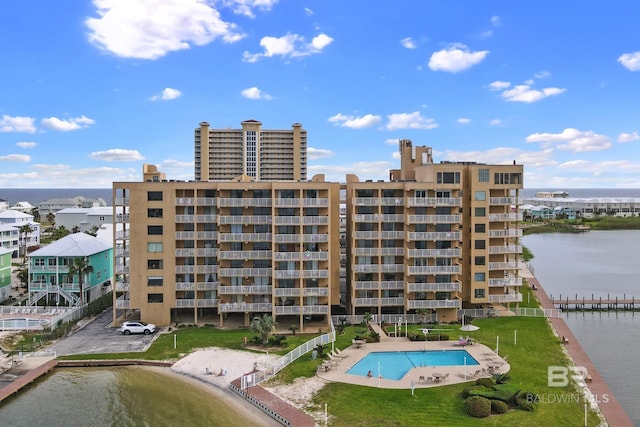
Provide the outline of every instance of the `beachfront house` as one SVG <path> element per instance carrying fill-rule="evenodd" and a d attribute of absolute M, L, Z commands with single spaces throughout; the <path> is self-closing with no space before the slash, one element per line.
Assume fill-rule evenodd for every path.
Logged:
<path fill-rule="evenodd" d="M 22 248 L 38 247 L 40 243 L 40 223 L 34 221 L 34 216 L 20 211 L 10 209 L 0 213 L 0 225 L 3 225 L 2 230 L 2 247 L 18 250 Z M 31 231 L 27 234 L 20 231 L 23 226 L 29 226 Z M 17 244 L 13 244 L 13 236 L 18 235 L 18 240 Z M 5 246 L 6 241 L 12 243 Z M 11 228 L 15 229 L 15 232 L 12 232 Z M 16 252 L 15 257 L 19 256 Z"/>
<path fill-rule="evenodd" d="M 79 232 L 85 232 L 90 231 L 95 228 L 97 231 L 104 223 L 112 224 L 113 220 L 113 207 L 91 207 L 89 208 L 69 208 L 63 209 L 55 213 L 55 222 L 58 227 L 63 226 L 68 230 Z"/>
<path fill-rule="evenodd" d="M 35 207 L 32 204 L 27 201 L 22 201 L 17 203 L 9 208 L 7 209 L 16 210 L 25 213 L 29 214 L 32 213 Z"/>
<path fill-rule="evenodd" d="M 9 203 L 8 201 L 4 199 L 0 199 L 0 212 L 4 211 L 8 209 L 9 209 Z"/>
<path fill-rule="evenodd" d="M 554 216 L 557 218 L 570 219 L 568 220 L 576 219 L 576 213 L 575 209 L 568 207 L 556 206 L 553 210 Z"/>
<path fill-rule="evenodd" d="M 0 223 L 0 249 L 11 250 L 11 257 L 18 258 L 19 254 L 20 244 L 20 236 L 19 229 L 9 224 L 4 224 Z"/>
<path fill-rule="evenodd" d="M 531 209 L 531 215 L 533 219 L 542 219 L 546 220 L 554 218 L 554 214 L 553 210 L 549 207 L 542 205 L 538 205 L 540 206 L 536 206 Z"/>
<path fill-rule="evenodd" d="M 107 292 L 113 276 L 113 251 L 112 246 L 102 240 L 85 233 L 73 233 L 29 254 L 29 282 L 28 287 L 30 304 L 35 304 L 45 297 L 50 305 L 80 305 L 94 300 Z M 86 270 L 82 277 L 82 298 L 81 296 L 80 283 L 78 275 L 70 275 L 69 270 L 77 258 L 84 259 L 86 265 L 91 266 L 91 271 Z"/>
<path fill-rule="evenodd" d="M 0 248 L 0 302 L 5 301 L 9 298 L 10 294 L 11 284 L 11 262 L 12 250 L 8 249 Z"/>

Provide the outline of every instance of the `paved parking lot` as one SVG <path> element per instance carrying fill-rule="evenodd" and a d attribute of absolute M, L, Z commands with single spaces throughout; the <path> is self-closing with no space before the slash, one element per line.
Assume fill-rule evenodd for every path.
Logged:
<path fill-rule="evenodd" d="M 105 353 L 138 352 L 145 351 L 153 341 L 158 336 L 158 332 L 150 335 L 138 334 L 128 335 L 124 335 L 119 332 L 118 328 L 111 327 L 112 315 L 112 311 L 108 310 L 98 316 L 92 321 L 79 330 L 49 347 L 48 349 L 56 351 L 57 355 Z"/>

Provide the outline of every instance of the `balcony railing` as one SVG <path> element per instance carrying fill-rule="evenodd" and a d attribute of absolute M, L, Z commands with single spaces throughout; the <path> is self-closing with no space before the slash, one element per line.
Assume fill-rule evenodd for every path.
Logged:
<path fill-rule="evenodd" d="M 115 206 L 129 206 L 129 198 L 125 198 L 119 197 L 115 199 Z"/>
<path fill-rule="evenodd" d="M 325 269 L 326 270 L 317 269 L 319 270 L 302 270 L 302 277 L 306 279 L 313 279 L 328 278 L 329 276 L 329 271 Z"/>
<path fill-rule="evenodd" d="M 408 283 L 408 291 L 411 292 L 457 292 L 461 291 L 461 282 L 449 282 L 447 283 Z"/>
<path fill-rule="evenodd" d="M 219 268 L 219 276 L 226 277 L 271 277 L 272 273 L 272 268 Z"/>
<path fill-rule="evenodd" d="M 176 215 L 175 218 L 175 222 L 178 223 L 193 223 L 195 218 L 195 215 Z"/>
<path fill-rule="evenodd" d="M 522 294 L 518 293 L 510 293 L 512 294 L 507 294 L 489 295 L 489 302 L 492 303 L 497 303 L 518 302 L 522 302 Z"/>
<path fill-rule="evenodd" d="M 524 218 L 522 213 L 502 213 L 500 214 L 489 214 L 489 221 L 492 222 L 515 221 L 520 221 Z"/>
<path fill-rule="evenodd" d="M 408 258 L 429 258 L 433 257 L 442 258 L 459 258 L 461 255 L 461 250 L 457 248 L 453 248 L 449 249 L 408 249 Z"/>
<path fill-rule="evenodd" d="M 213 197 L 198 197 L 196 200 L 197 205 L 200 206 L 216 206 L 217 202 L 217 199 Z"/>
<path fill-rule="evenodd" d="M 461 221 L 461 215 L 408 215 L 408 224 L 419 224 L 423 223 L 432 224 L 444 224 L 442 223 L 459 224 Z"/>
<path fill-rule="evenodd" d="M 196 234 L 198 240 L 214 240 L 218 239 L 218 232 L 216 231 L 198 231 Z"/>
<path fill-rule="evenodd" d="M 218 198 L 218 206 L 221 207 L 271 207 L 272 203 L 272 198 Z"/>
<path fill-rule="evenodd" d="M 115 256 L 119 258 L 125 258 L 130 256 L 130 252 L 129 248 L 116 248 L 115 251 Z"/>
<path fill-rule="evenodd" d="M 217 222 L 221 225 L 246 224 L 272 224 L 272 217 L 265 215 L 220 215 Z"/>
<path fill-rule="evenodd" d="M 274 307 L 276 316 L 277 315 L 299 315 L 301 311 L 301 307 L 298 305 L 295 305 L 291 306 L 276 306 Z"/>
<path fill-rule="evenodd" d="M 404 214 L 354 214 L 353 217 L 354 222 L 391 222 L 400 223 L 404 222 L 404 218 L 405 218 Z"/>
<path fill-rule="evenodd" d="M 47 265 L 43 266 L 29 265 L 29 272 L 32 273 L 67 273 L 69 268 L 68 266 L 57 266 L 55 265 L 51 266 Z"/>
<path fill-rule="evenodd" d="M 298 225 L 302 222 L 299 216 L 275 216 L 273 219 L 273 223 L 276 225 Z"/>
<path fill-rule="evenodd" d="M 490 197 L 489 200 L 489 204 L 492 205 L 519 205 L 522 203 L 522 199 L 517 197 Z"/>
<path fill-rule="evenodd" d="M 272 239 L 272 233 L 219 233 L 219 241 L 222 242 L 270 242 Z"/>
<path fill-rule="evenodd" d="M 389 297 L 385 298 L 354 298 L 354 305 L 359 307 L 376 306 L 404 306 L 405 297 Z"/>
<path fill-rule="evenodd" d="M 302 223 L 305 225 L 326 225 L 330 222 L 329 221 L 327 216 L 303 216 L 302 219 L 303 219 Z"/>
<path fill-rule="evenodd" d="M 489 270 L 509 270 L 520 269 L 521 265 L 517 262 L 490 262 L 488 265 Z"/>
<path fill-rule="evenodd" d="M 217 307 L 219 303 L 219 299 L 198 299 L 197 302 L 197 306 L 203 308 L 213 308 Z"/>
<path fill-rule="evenodd" d="M 262 259 L 271 259 L 272 255 L 272 252 L 268 250 L 251 250 L 247 251 L 220 251 L 218 257 L 221 260 L 239 260 Z"/>
<path fill-rule="evenodd" d="M 408 266 L 408 275 L 434 274 L 461 274 L 462 270 L 461 265 L 455 265 L 451 266 Z"/>
<path fill-rule="evenodd" d="M 272 286 L 262 286 L 255 285 L 251 286 L 218 286 L 218 294 L 222 295 L 237 294 L 243 295 L 253 294 L 257 294 L 264 295 L 272 293 Z"/>
<path fill-rule="evenodd" d="M 489 237 L 491 238 L 512 237 L 522 237 L 523 233 L 522 229 L 507 229 L 505 230 L 490 230 L 489 233 Z"/>
<path fill-rule="evenodd" d="M 272 312 L 272 303 L 235 303 L 223 303 L 219 304 L 218 308 L 219 312 Z"/>
<path fill-rule="evenodd" d="M 520 245 L 506 245 L 502 246 L 490 246 L 489 249 L 489 254 L 512 254 L 510 253 L 518 254 L 522 253 L 522 246 Z"/>
<path fill-rule="evenodd" d="M 405 281 L 355 281 L 354 284 L 356 290 L 395 290 L 404 289 Z"/>
<path fill-rule="evenodd" d="M 328 242 L 329 238 L 330 237 L 326 234 L 303 234 L 302 237 L 302 241 L 305 243 L 324 243 Z"/>
<path fill-rule="evenodd" d="M 300 270 L 276 270 L 274 273 L 274 277 L 278 279 L 287 278 L 300 278 L 301 274 Z"/>
<path fill-rule="evenodd" d="M 456 240 L 460 240 L 461 236 L 460 232 L 454 231 L 456 232 L 409 232 L 408 234 L 409 240 L 424 240 L 441 241 Z"/>
<path fill-rule="evenodd" d="M 522 286 L 522 278 L 518 277 L 513 277 L 511 278 L 503 278 L 489 279 L 489 287 L 518 287 Z"/>
<path fill-rule="evenodd" d="M 129 214 L 117 214 L 115 218 L 115 222 L 118 223 L 129 223 Z"/>
<path fill-rule="evenodd" d="M 419 197 L 415 198 L 410 198 L 408 199 L 410 207 L 423 206 L 461 206 L 461 198 L 422 198 Z"/>
<path fill-rule="evenodd" d="M 196 221 L 199 223 L 207 222 L 212 223 L 214 223 L 218 221 L 218 215 L 212 214 L 198 214 L 200 215 L 196 215 Z"/>
<path fill-rule="evenodd" d="M 175 239 L 178 240 L 194 240 L 195 238 L 195 232 L 191 231 L 177 231 L 175 234 Z"/>
<path fill-rule="evenodd" d="M 116 308 L 119 309 L 127 309 L 131 308 L 130 305 L 130 300 L 122 298 L 117 298 L 116 301 Z"/>
<path fill-rule="evenodd" d="M 130 287 L 129 283 L 125 282 L 116 282 L 115 287 L 116 292 L 127 292 L 129 291 Z"/>
<path fill-rule="evenodd" d="M 353 234 L 356 239 L 404 239 L 404 231 L 355 231 Z"/>
<path fill-rule="evenodd" d="M 408 309 L 415 309 L 428 308 L 432 309 L 447 308 L 454 308 L 461 309 L 461 301 L 456 299 L 450 300 L 445 299 L 441 300 L 411 300 L 411 298 L 408 302 Z"/>

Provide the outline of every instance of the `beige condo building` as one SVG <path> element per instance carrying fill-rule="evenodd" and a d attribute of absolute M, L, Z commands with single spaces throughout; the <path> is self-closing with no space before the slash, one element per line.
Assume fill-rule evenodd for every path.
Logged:
<path fill-rule="evenodd" d="M 346 183 L 326 182 L 321 174 L 308 181 L 258 181 L 244 174 L 227 181 L 169 181 L 154 167 L 145 164 L 145 182 L 118 182 L 113 184 L 115 257 L 114 318 L 120 321 L 131 311 L 139 311 L 141 320 L 167 326 L 177 319 L 197 323 L 216 322 L 224 325 L 230 321 L 247 325 L 255 315 L 271 314 L 279 324 L 296 325 L 303 331 L 327 327 L 332 313 L 395 315 L 431 313 L 441 321 L 455 321 L 461 308 L 511 307 L 521 302 L 519 269 L 521 253 L 518 204 L 523 183 L 523 165 L 489 165 L 470 162 L 433 162 L 431 147 L 414 146 L 410 140 L 400 140 L 401 169 L 390 171 L 390 181 L 361 181 L 354 175 L 347 175 Z"/>
<path fill-rule="evenodd" d="M 307 179 L 307 131 L 298 123 L 294 123 L 291 130 L 272 130 L 262 129 L 262 123 L 255 120 L 242 121 L 240 129 L 212 129 L 208 122 L 201 122 L 199 127 L 195 129 L 195 181 L 230 181 L 239 176 L 245 175 L 256 181 L 303 181 Z"/>

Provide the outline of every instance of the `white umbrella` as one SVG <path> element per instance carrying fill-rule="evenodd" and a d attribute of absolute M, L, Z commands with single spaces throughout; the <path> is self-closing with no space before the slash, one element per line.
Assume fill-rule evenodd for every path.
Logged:
<path fill-rule="evenodd" d="M 459 329 L 460 331 L 469 332 L 477 331 L 480 328 L 476 326 L 471 324 L 466 324 Z"/>

